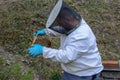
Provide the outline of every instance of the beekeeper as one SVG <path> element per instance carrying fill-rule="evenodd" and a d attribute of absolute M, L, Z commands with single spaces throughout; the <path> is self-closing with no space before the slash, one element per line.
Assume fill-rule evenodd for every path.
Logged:
<path fill-rule="evenodd" d="M 61 44 L 60 42 L 60 47 L 59 49 L 55 49 L 44 46 L 40 44 L 35 44 L 31 47 L 28 49 L 28 53 L 32 56 L 35 57 L 39 55 L 43 55 L 43 57 L 47 59 L 48 58 L 52 59 L 54 61 L 60 62 L 64 72 L 62 76 L 62 80 L 99 80 L 99 76 L 101 71 L 103 70 L 103 66 L 102 66 L 100 53 L 99 53 L 97 45 L 95 36 L 88 24 L 85 21 L 79 14 L 72 9 L 62 0 L 58 0 L 58 1 L 54 7 L 47 21 L 45 29 L 39 30 L 34 33 L 34 36 L 53 35 L 60 38 Z"/>

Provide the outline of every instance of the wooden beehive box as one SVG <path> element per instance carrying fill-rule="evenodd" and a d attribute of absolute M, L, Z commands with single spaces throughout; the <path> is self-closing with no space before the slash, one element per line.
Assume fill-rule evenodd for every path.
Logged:
<path fill-rule="evenodd" d="M 120 67 L 120 61 L 102 61 L 102 63 L 105 69 L 119 69 Z"/>

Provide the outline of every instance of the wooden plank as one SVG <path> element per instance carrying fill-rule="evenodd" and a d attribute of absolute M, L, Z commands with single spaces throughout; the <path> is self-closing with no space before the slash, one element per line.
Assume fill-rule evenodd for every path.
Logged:
<path fill-rule="evenodd" d="M 102 61 L 102 63 L 105 69 L 119 69 L 119 62 L 117 61 Z"/>

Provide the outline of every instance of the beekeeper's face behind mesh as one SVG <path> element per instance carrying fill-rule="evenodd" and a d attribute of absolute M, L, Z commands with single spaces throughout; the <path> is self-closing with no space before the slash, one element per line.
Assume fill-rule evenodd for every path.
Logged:
<path fill-rule="evenodd" d="M 74 28 L 76 25 L 77 24 L 81 21 L 80 20 L 76 18 L 77 17 L 73 15 L 71 11 L 70 13 L 70 10 L 66 8 L 65 8 L 61 10 L 56 20 L 57 20 L 58 25 L 64 28 L 68 31 Z"/>
<path fill-rule="evenodd" d="M 79 14 L 78 14 L 74 11 L 73 11 L 64 1 L 61 9 L 57 17 L 54 22 L 50 28 L 53 29 L 53 30 L 63 34 L 67 34 L 67 35 L 76 29 L 78 26 L 77 26 L 80 22 L 81 18 Z"/>

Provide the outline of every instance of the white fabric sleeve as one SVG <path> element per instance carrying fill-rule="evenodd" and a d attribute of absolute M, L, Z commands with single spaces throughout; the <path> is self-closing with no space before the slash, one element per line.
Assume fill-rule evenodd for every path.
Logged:
<path fill-rule="evenodd" d="M 80 56 L 88 51 L 89 45 L 88 47 L 89 44 L 87 38 L 89 37 L 84 36 L 82 37 L 78 37 L 78 38 L 77 40 L 77 36 L 75 40 L 70 43 L 68 43 L 66 47 L 63 49 L 55 49 L 44 47 L 43 53 L 43 57 L 45 58 L 49 58 L 53 60 L 54 61 L 55 61 L 63 63 L 68 63 L 73 61 L 80 57 Z"/>
<path fill-rule="evenodd" d="M 45 29 L 44 29 L 46 33 L 46 35 L 52 35 L 58 37 L 59 37 L 63 34 L 61 34 L 57 32 L 52 30 L 52 29 L 47 28 Z"/>

